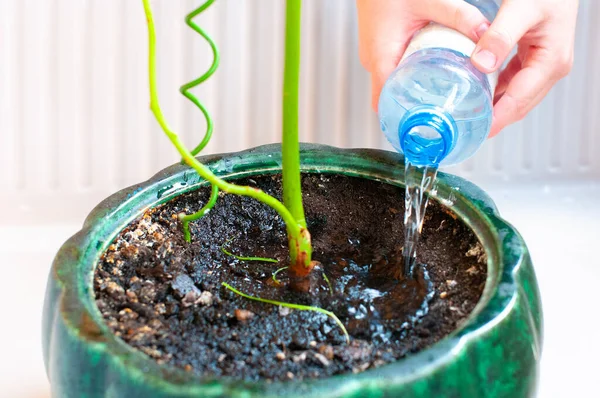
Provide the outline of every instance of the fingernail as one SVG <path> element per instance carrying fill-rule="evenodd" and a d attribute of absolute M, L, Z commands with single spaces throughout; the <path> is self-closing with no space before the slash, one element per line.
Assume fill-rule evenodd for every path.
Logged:
<path fill-rule="evenodd" d="M 487 23 L 483 23 L 476 29 L 475 33 L 478 40 L 483 36 L 485 32 L 489 29 L 489 25 Z"/>
<path fill-rule="evenodd" d="M 487 50 L 476 50 L 472 57 L 473 61 L 487 69 L 494 69 L 497 61 L 497 57 L 491 52 Z"/>

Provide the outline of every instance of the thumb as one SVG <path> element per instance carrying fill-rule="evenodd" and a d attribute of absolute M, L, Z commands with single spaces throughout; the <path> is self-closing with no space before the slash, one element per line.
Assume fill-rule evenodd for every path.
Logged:
<path fill-rule="evenodd" d="M 504 0 L 496 18 L 489 28 L 483 35 L 479 41 L 471 57 L 472 64 L 484 73 L 490 73 L 498 70 L 505 61 L 513 49 L 525 34 L 534 26 L 541 21 L 541 13 L 532 6 L 532 2 L 527 2 L 511 0 Z"/>
<path fill-rule="evenodd" d="M 453 29 L 460 32 L 474 41 L 478 41 L 485 31 L 489 26 L 489 22 L 483 14 L 474 6 L 463 0 L 419 0 L 417 4 L 417 12 L 422 19 L 435 22 Z"/>

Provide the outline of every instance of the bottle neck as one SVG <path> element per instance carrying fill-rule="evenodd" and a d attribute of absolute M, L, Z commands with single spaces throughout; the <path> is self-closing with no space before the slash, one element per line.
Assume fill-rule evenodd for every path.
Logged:
<path fill-rule="evenodd" d="M 414 165 L 423 166 L 433 166 L 437 167 L 442 160 L 451 152 L 455 145 L 457 138 L 457 128 L 454 119 L 450 115 L 438 108 L 433 106 L 426 105 L 413 108 L 406 113 L 398 126 L 399 142 L 406 158 L 409 161 Z"/>

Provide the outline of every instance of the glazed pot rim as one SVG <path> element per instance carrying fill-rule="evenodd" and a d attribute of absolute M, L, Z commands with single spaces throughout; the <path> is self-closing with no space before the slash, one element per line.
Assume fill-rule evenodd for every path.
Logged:
<path fill-rule="evenodd" d="M 475 185 L 461 178 L 440 172 L 431 198 L 448 207 L 473 230 L 482 244 L 488 257 L 488 271 L 486 283 L 481 299 L 466 320 L 452 333 L 431 346 L 398 361 L 356 374 L 342 374 L 323 379 L 269 383 L 265 381 L 245 382 L 226 377 L 220 378 L 197 376 L 171 366 L 161 365 L 116 337 L 105 323 L 95 303 L 92 280 L 99 257 L 123 228 L 149 208 L 167 202 L 176 196 L 196 189 L 206 184 L 195 172 L 184 165 L 176 164 L 161 171 L 147 181 L 119 191 L 103 201 L 87 217 L 81 230 L 62 246 L 53 263 L 51 276 L 57 283 L 56 295 L 58 311 L 52 316 L 61 316 L 69 332 L 100 353 L 109 357 L 113 366 L 166 392 L 182 392 L 207 396 L 235 395 L 247 391 L 259 392 L 263 395 L 277 394 L 293 386 L 295 392 L 302 388 L 308 396 L 312 391 L 327 392 L 329 396 L 338 396 L 361 385 L 375 388 L 379 385 L 407 383 L 443 368 L 459 352 L 475 342 L 477 336 L 498 324 L 510 311 L 521 288 L 518 282 L 518 270 L 528 253 L 525 243 L 517 231 L 500 217 L 494 203 L 487 194 Z M 302 172 L 342 174 L 375 180 L 395 185 L 403 185 L 404 174 L 402 157 L 396 153 L 371 149 L 342 149 L 316 144 L 301 144 Z M 200 158 L 215 174 L 230 179 L 263 174 L 273 174 L 281 171 L 280 144 L 271 144 L 236 153 L 207 156 Z M 52 319 L 44 319 L 44 329 L 50 334 Z M 44 349 L 47 371 L 49 351 L 47 342 Z"/>

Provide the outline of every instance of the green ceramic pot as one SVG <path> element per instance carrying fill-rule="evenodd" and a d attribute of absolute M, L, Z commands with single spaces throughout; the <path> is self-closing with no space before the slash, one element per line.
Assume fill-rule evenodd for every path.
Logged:
<path fill-rule="evenodd" d="M 501 219 L 491 199 L 479 188 L 457 177 L 440 173 L 437 191 L 432 197 L 453 210 L 478 236 L 488 255 L 488 277 L 482 298 L 465 323 L 457 330 L 431 347 L 400 361 L 358 374 L 336 376 L 329 379 L 297 382 L 242 382 L 225 378 L 201 378 L 172 367 L 161 366 L 115 337 L 104 323 L 93 297 L 92 278 L 96 263 L 109 244 L 125 226 L 148 209 L 205 184 L 193 171 L 182 165 L 174 165 L 160 172 L 148 181 L 116 193 L 97 206 L 87 218 L 82 230 L 65 243 L 56 256 L 48 282 L 43 321 L 44 357 L 53 397 L 145 397 L 393 397 L 526 397 L 535 394 L 542 337 L 542 322 L 540 300 L 535 276 L 525 243 L 515 229 Z M 403 185 L 402 159 L 397 154 L 374 150 L 344 150 L 318 145 L 303 145 L 301 155 L 303 172 L 334 173 L 376 180 L 395 185 Z M 270 145 L 239 153 L 204 157 L 203 161 L 220 177 L 235 178 L 281 172 L 280 145 Z"/>

